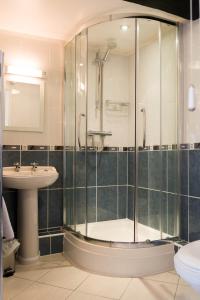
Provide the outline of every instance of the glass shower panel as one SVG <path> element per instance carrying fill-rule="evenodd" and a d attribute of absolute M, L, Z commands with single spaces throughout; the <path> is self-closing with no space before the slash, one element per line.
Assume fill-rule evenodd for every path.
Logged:
<path fill-rule="evenodd" d="M 126 242 L 134 241 L 134 175 L 135 157 L 134 153 L 135 139 L 135 47 L 135 19 L 121 19 L 93 26 L 88 29 L 88 109 L 87 113 L 88 131 L 88 143 L 90 150 L 87 155 L 88 209 L 88 236 L 99 239 L 111 241 Z M 126 230 L 128 224 L 130 230 Z"/>
<path fill-rule="evenodd" d="M 0 129 L 0 175 L 2 180 L 2 177 L 2 137 L 3 121 L 2 123 L 3 115 L 3 104 L 4 100 L 3 79 L 3 57 L 4 55 L 2 51 L 0 49 L 0 114 L 1 118 Z M 3 272 L 2 246 L 3 236 L 2 211 L 2 197 L 0 200 L 0 299 L 3 299 L 3 276 Z M 0 195 L 2 195 L 2 183 L 0 180 Z"/>
<path fill-rule="evenodd" d="M 64 104 L 65 108 L 64 115 L 65 113 L 64 140 L 64 202 L 64 226 L 68 226 L 75 230 L 76 226 L 75 221 L 75 152 L 76 140 L 75 136 L 76 122 L 76 118 L 75 111 L 76 113 L 75 92 L 75 38 L 65 47 L 65 59 L 64 63 L 65 65 L 64 98 L 65 103 Z"/>
<path fill-rule="evenodd" d="M 75 190 L 76 224 L 76 231 L 78 231 L 85 236 L 87 233 L 87 225 L 86 221 L 87 217 L 87 193 L 86 170 L 87 144 L 87 117 L 86 113 L 87 103 L 87 46 L 87 31 L 83 31 L 78 35 L 76 37 L 76 141 L 75 164 Z"/>
<path fill-rule="evenodd" d="M 162 155 L 163 172 L 162 181 L 162 237 L 171 236 L 177 236 L 179 231 L 179 220 L 178 209 L 179 205 L 178 188 L 178 153 L 177 146 L 178 142 L 177 133 L 177 97 L 178 93 L 177 89 L 178 85 L 178 67 L 177 44 L 177 30 L 176 26 L 162 23 L 161 26 L 161 120 L 162 118 L 161 127 Z"/>
<path fill-rule="evenodd" d="M 136 193 L 137 200 L 136 205 L 136 241 L 156 240 L 161 238 L 161 167 L 162 169 L 160 148 L 161 138 L 161 121 L 160 110 L 161 110 L 160 99 L 160 22 L 149 19 L 137 19 L 137 61 L 136 110 L 137 114 L 136 127 L 137 174 Z"/>

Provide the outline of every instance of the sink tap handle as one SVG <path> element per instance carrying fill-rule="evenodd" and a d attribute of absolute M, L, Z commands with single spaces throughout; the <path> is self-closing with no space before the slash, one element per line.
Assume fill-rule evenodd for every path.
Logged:
<path fill-rule="evenodd" d="M 12 165 L 15 166 L 15 169 L 18 173 L 20 169 L 20 167 L 21 167 L 19 162 L 17 162 Z"/>
<path fill-rule="evenodd" d="M 34 162 L 29 164 L 32 166 L 38 166 L 40 164 L 36 162 Z"/>
<path fill-rule="evenodd" d="M 30 164 L 33 168 L 33 170 L 36 170 L 38 165 L 40 164 L 38 163 L 34 162 Z"/>

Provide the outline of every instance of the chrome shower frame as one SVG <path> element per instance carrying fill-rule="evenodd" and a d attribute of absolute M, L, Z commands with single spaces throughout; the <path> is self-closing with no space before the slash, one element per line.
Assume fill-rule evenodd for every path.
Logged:
<path fill-rule="evenodd" d="M 100 56 L 100 49 L 96 54 L 96 59 L 92 62 L 97 65 L 97 77 L 98 81 L 97 86 L 98 88 L 95 90 L 100 92 L 97 93 L 96 104 L 96 110 L 98 109 L 99 110 L 101 114 L 100 119 L 100 130 L 98 131 L 92 130 L 88 130 L 86 125 L 86 139 L 87 141 L 88 136 L 94 138 L 94 136 L 100 136 L 102 140 L 102 144 L 101 151 L 103 148 L 103 144 L 105 136 L 109 135 L 113 135 L 112 134 L 111 132 L 107 132 L 103 130 L 104 121 L 103 116 L 104 109 L 103 100 L 103 74 L 106 61 L 107 62 L 111 49 L 108 48 L 105 53 L 102 59 Z M 143 121 L 144 130 L 143 133 L 143 147 L 147 146 L 146 145 L 146 114 L 145 107 L 144 109 L 140 109 L 144 116 Z M 137 150 L 135 156 L 137 166 L 135 170 L 136 173 L 138 173 L 138 155 Z M 137 24 L 137 19 L 141 19 L 144 17 L 138 16 L 133 16 L 136 20 L 136 24 Z M 164 23 L 168 23 L 172 24 L 172 22 L 164 22 L 166 21 L 160 19 L 156 19 L 156 20 Z M 137 200 L 136 200 L 134 206 L 135 204 L 135 214 L 137 214 Z M 86 145 L 86 150 L 85 148 L 86 156 L 86 162 L 87 160 L 87 142 Z M 135 199 L 137 199 L 138 199 L 137 190 L 135 193 Z M 87 226 L 87 219 L 86 222 L 86 238 L 87 236 L 87 231 L 88 233 Z M 86 90 L 86 94 L 87 102 L 88 104 L 88 93 Z M 78 126 L 81 127 L 81 124 L 80 126 L 81 121 L 78 121 Z M 81 114 L 80 120 L 84 116 L 85 118 L 85 115 Z M 82 146 L 80 142 L 80 137 L 79 139 L 79 149 L 81 145 Z M 136 26 L 136 38 L 137 36 L 137 29 L 138 27 Z M 136 222 L 135 223 L 137 223 L 137 216 L 135 216 L 135 218 Z M 136 224 L 135 227 L 134 231 L 138 230 L 136 229 L 137 224 Z M 137 50 L 138 45 L 136 43 L 136 49 L 134 50 Z M 137 174 L 135 175 L 137 181 L 138 182 Z M 104 241 L 104 242 L 109 244 L 111 242 Z M 80 136 L 80 128 L 78 131 L 79 133 L 79 138 Z M 178 46 L 177 48 L 177 57 L 178 55 Z M 137 68 L 137 63 L 136 61 L 135 67 Z M 86 117 L 86 123 L 87 125 L 87 115 Z M 177 214 L 177 219 L 178 221 L 179 217 Z M 137 142 L 135 145 L 137 149 Z M 87 198 L 86 200 L 86 207 L 87 205 Z M 136 94 L 136 100 L 137 98 L 137 92 Z M 177 25 L 173 23 L 173 25 L 175 25 L 176 26 Z M 177 31 L 177 35 L 178 37 L 178 33 Z M 178 229 L 177 227 L 177 231 L 178 233 Z M 93 146 L 95 146 L 94 143 Z M 116 17 L 115 20 L 117 19 Z M 137 37 L 136 40 L 137 42 Z M 88 78 L 87 81 L 88 83 Z"/>

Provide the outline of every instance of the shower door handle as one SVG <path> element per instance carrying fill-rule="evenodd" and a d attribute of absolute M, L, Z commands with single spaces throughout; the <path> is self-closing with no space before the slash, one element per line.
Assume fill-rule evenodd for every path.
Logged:
<path fill-rule="evenodd" d="M 80 113 L 79 115 L 78 122 L 78 131 L 77 136 L 78 134 L 78 142 L 79 148 L 80 150 L 82 146 L 81 145 L 81 131 L 80 133 L 81 127 L 81 123 L 82 117 L 85 117 L 85 114 Z"/>
<path fill-rule="evenodd" d="M 146 112 L 145 108 L 142 108 L 141 111 L 143 114 L 143 148 L 147 147 L 146 146 Z"/>

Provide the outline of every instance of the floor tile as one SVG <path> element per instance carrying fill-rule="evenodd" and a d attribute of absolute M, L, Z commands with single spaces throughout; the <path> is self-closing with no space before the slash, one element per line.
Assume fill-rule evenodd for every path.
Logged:
<path fill-rule="evenodd" d="M 124 300 L 134 300 L 132 299 L 141 300 L 173 300 L 176 290 L 177 285 L 151 280 L 138 279 L 134 278 L 131 282 L 121 299 Z"/>
<path fill-rule="evenodd" d="M 9 300 L 15 296 L 16 296 L 28 287 L 34 282 L 31 281 L 22 279 L 14 277 L 9 277 L 11 278 L 4 278 L 3 283 L 3 299 L 5 300 Z"/>
<path fill-rule="evenodd" d="M 176 273 L 170 272 L 164 272 L 166 273 L 155 274 L 157 275 L 147 276 L 143 278 L 145 279 L 149 279 L 153 280 L 167 283 L 171 283 L 178 284 L 179 278 L 179 277 Z"/>
<path fill-rule="evenodd" d="M 63 267 L 61 268 L 57 268 L 50 271 L 45 275 L 41 278 L 40 277 L 39 282 L 48 284 L 59 287 L 66 288 L 72 290 L 76 288 L 88 277 L 88 273 L 73 267 Z"/>
<path fill-rule="evenodd" d="M 15 300 L 59 300 L 66 300 L 67 298 L 71 293 L 69 290 L 52 286 L 44 285 L 45 284 L 34 283 L 33 285 L 29 287 L 24 291 L 17 296 L 12 299 Z"/>
<path fill-rule="evenodd" d="M 59 253 L 57 254 L 53 254 L 40 257 L 40 262 L 43 263 L 50 263 L 57 264 L 59 266 L 69 266 L 71 265 L 69 261 L 62 255 L 64 254 Z"/>
<path fill-rule="evenodd" d="M 83 283 L 79 288 L 78 290 L 87 293 L 99 296 L 115 299 L 119 299 L 122 294 L 130 281 L 130 279 L 126 278 L 114 278 L 96 275 L 90 275 Z"/>
<path fill-rule="evenodd" d="M 71 265 L 64 256 L 60 253 L 59 254 L 55 254 L 51 255 L 41 256 L 38 262 L 34 264 L 30 265 L 24 265 L 17 263 L 16 264 L 16 272 L 24 272 L 38 270 L 47 270 L 59 267 L 65 266 L 69 266 Z"/>
<path fill-rule="evenodd" d="M 174 274 L 178 275 L 175 269 L 174 269 L 170 271 L 168 272 Z"/>
<path fill-rule="evenodd" d="M 190 285 L 181 278 L 179 278 L 179 285 L 189 286 Z"/>
<path fill-rule="evenodd" d="M 76 291 L 72 293 L 69 298 L 66 299 L 69 300 L 105 300 L 110 298 L 108 298 L 96 296 L 89 294 L 84 293 Z"/>
<path fill-rule="evenodd" d="M 15 277 L 29 280 L 35 281 L 42 277 L 43 276 L 48 272 L 49 272 L 50 269 L 35 270 L 31 271 L 32 270 L 26 270 L 23 268 L 18 267 L 16 270 Z"/>
<path fill-rule="evenodd" d="M 193 289 L 189 286 L 179 285 L 177 290 L 175 300 L 200 300 L 200 294 L 199 294 Z"/>

